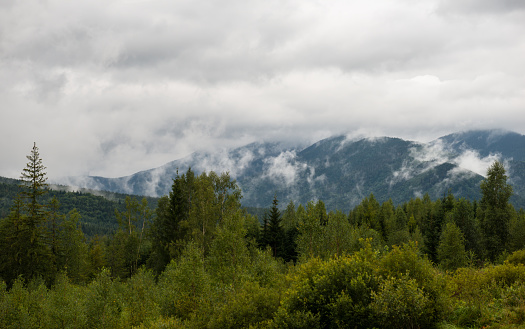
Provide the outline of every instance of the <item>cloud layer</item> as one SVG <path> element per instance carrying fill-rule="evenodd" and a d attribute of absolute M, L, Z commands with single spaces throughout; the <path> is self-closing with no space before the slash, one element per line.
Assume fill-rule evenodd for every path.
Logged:
<path fill-rule="evenodd" d="M 257 140 L 287 140 L 293 142 L 312 142 L 336 133 L 395 136 L 427 142 L 445 133 L 474 128 L 504 128 L 525 134 L 525 67 L 522 62 L 525 48 L 525 4 L 516 0 L 453 1 L 449 0 L 309 1 L 290 0 L 220 1 L 116 0 L 41 1 L 29 0 L 0 2 L 0 137 L 3 141 L 0 175 L 14 177 L 20 174 L 33 141 L 37 142 L 51 177 L 82 174 L 120 176 L 158 166 L 196 151 L 238 146 Z"/>

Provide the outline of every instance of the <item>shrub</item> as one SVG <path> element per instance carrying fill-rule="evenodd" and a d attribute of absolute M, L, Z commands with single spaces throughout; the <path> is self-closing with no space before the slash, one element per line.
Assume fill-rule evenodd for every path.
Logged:
<path fill-rule="evenodd" d="M 525 265 L 525 249 L 521 250 L 519 250 L 514 252 L 506 258 L 506 261 L 511 264 L 514 265 L 516 265 L 520 264 Z"/>
<path fill-rule="evenodd" d="M 435 318 L 432 302 L 427 295 L 418 286 L 416 280 L 411 279 L 406 275 L 399 278 L 390 277 L 382 282 L 378 292 L 372 292 L 372 300 L 371 307 L 375 316 L 379 319 L 380 324 L 385 328 L 429 328 L 434 324 Z"/>
<path fill-rule="evenodd" d="M 275 327 L 295 328 L 314 327 L 318 325 L 323 328 L 340 327 L 361 328 L 374 327 L 375 321 L 371 315 L 370 303 L 372 291 L 378 288 L 377 263 L 376 254 L 371 251 L 369 246 L 352 256 L 336 257 L 324 262 L 314 258 L 303 264 L 299 268 L 293 279 L 293 286 L 287 291 L 280 308 L 272 322 Z"/>

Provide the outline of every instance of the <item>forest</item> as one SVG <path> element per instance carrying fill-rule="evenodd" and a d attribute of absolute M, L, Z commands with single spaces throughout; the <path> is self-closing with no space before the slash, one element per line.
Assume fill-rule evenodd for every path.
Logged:
<path fill-rule="evenodd" d="M 241 207 L 242 191 L 228 173 L 207 172 L 197 175 L 190 169 L 174 177 L 171 192 L 151 205 L 146 198 L 126 197 L 119 208 L 113 210 L 114 232 L 102 235 L 86 235 L 82 230 L 83 221 L 78 211 L 68 206 L 66 211 L 47 186 L 45 168 L 35 144 L 21 175 L 20 187 L 9 210 L 0 221 L 0 328 L 517 328 L 525 326 L 525 211 L 515 209 L 509 202 L 512 193 L 503 164 L 495 161 L 480 184 L 481 200 L 469 200 L 447 193 L 434 201 L 427 195 L 397 205 L 390 201 L 379 203 L 372 193 L 348 213 L 327 210 L 322 200 L 311 201 L 304 205 L 291 202 L 281 208 L 277 194 L 264 216 L 253 216 Z"/>

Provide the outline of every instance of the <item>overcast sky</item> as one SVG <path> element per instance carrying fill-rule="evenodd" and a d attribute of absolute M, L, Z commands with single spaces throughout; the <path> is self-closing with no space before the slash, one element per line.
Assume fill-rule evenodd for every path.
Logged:
<path fill-rule="evenodd" d="M 159 166 L 199 150 L 238 146 L 257 140 L 314 141 L 335 134 L 392 136 L 425 142 L 452 132 L 471 129 L 502 128 L 525 134 L 525 0 L 385 0 L 365 1 L 343 0 L 46 0 L 0 0 L 0 176 L 19 177 L 34 141 L 38 146 L 50 177 L 87 174 L 116 177 Z"/>

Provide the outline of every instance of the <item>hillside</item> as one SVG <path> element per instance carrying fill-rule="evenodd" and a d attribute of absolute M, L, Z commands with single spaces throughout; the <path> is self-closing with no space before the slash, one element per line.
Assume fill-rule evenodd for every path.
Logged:
<path fill-rule="evenodd" d="M 95 235 L 105 235 L 116 230 L 118 226 L 114 210 L 125 211 L 125 198 L 129 195 L 101 191 L 83 190 L 72 192 L 67 191 L 68 187 L 64 186 L 51 186 L 52 189 L 42 198 L 42 203 L 47 204 L 55 196 L 60 204 L 60 213 L 66 214 L 75 208 L 81 216 L 81 229 L 88 238 Z M 18 180 L 0 177 L 0 218 L 6 217 L 9 213 L 15 198 L 19 191 Z M 147 197 L 148 204 L 153 210 L 157 204 L 157 198 Z M 140 200 L 143 197 L 133 196 Z"/>
<path fill-rule="evenodd" d="M 70 177 L 64 184 L 89 188 L 157 197 L 168 194 L 178 169 L 184 173 L 190 166 L 197 174 L 203 171 L 230 172 L 243 190 L 243 207 L 268 207 L 275 193 L 283 204 L 290 200 L 304 204 L 311 200 L 322 199 L 330 210 L 339 209 L 347 212 L 372 192 L 380 203 L 391 198 L 396 204 L 427 193 L 434 199 L 450 191 L 456 196 L 474 200 L 480 197 L 478 186 L 488 165 L 496 159 L 504 161 L 508 169 L 509 181 L 514 185 L 515 195 L 511 200 L 516 207 L 525 207 L 525 190 L 522 183 L 525 178 L 525 136 L 511 132 L 489 130 L 465 132 L 447 135 L 429 143 L 422 143 L 387 137 L 352 140 L 343 135 L 327 138 L 305 148 L 289 147 L 282 143 L 253 143 L 240 148 L 212 153 L 195 153 L 188 157 L 173 161 L 163 166 L 120 178 L 88 177 Z"/>

